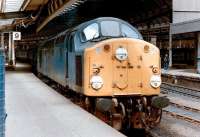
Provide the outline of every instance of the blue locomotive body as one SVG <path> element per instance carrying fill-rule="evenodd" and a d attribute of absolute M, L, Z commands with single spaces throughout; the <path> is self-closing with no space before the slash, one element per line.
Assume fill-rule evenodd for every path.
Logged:
<path fill-rule="evenodd" d="M 75 85 L 79 85 L 79 87 L 81 87 L 82 81 L 82 69 L 81 71 L 83 59 L 82 58 L 83 52 L 81 52 L 79 48 L 75 48 L 75 39 L 76 37 L 73 32 L 69 31 L 67 31 L 51 39 L 44 43 L 44 45 L 38 48 L 38 58 L 37 63 L 38 61 L 37 70 L 38 72 L 48 77 L 63 86 L 66 87 L 66 86 L 76 91 L 77 90 L 77 86 Z"/>
<path fill-rule="evenodd" d="M 66 74 L 67 66 L 66 61 L 68 57 L 67 56 L 67 47 L 66 42 L 65 40 L 61 41 L 60 41 L 59 37 L 50 40 L 46 42 L 45 43 L 42 47 L 38 49 L 38 58 L 37 63 L 38 61 L 37 71 L 42 74 L 57 82 L 63 86 L 66 86 Z"/>

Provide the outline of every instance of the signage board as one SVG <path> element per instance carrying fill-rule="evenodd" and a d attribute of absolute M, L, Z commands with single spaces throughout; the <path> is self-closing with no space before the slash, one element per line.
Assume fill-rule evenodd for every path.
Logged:
<path fill-rule="evenodd" d="M 13 40 L 21 40 L 21 32 L 13 32 Z"/>

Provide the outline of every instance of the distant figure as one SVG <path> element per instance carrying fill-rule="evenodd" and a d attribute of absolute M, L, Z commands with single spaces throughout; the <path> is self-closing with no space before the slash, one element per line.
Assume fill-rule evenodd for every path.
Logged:
<path fill-rule="evenodd" d="M 167 70 L 169 65 L 169 58 L 168 54 L 165 54 L 164 61 L 164 70 Z"/>

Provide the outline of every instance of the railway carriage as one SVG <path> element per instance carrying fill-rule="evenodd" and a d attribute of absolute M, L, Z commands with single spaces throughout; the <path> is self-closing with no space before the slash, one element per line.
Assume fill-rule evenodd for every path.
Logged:
<path fill-rule="evenodd" d="M 143 40 L 141 34 L 132 26 L 126 22 L 116 18 L 106 17 L 102 17 L 86 22 L 74 28 L 67 30 L 48 40 L 38 49 L 37 68 L 38 72 L 48 77 L 63 86 L 74 91 L 79 95 L 83 96 L 83 101 L 86 107 L 89 111 L 94 113 L 117 129 L 121 129 L 125 126 L 139 128 L 153 127 L 159 123 L 162 113 L 162 108 L 167 106 L 169 101 L 166 97 L 159 97 L 161 81 L 160 56 L 159 49 L 155 46 Z"/>

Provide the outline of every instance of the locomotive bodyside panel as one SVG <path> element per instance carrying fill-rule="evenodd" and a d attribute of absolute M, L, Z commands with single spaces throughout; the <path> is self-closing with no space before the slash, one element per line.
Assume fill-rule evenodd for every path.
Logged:
<path fill-rule="evenodd" d="M 37 69 L 38 67 L 38 72 L 46 76 L 64 86 L 66 86 L 66 79 L 65 75 L 66 67 L 65 63 L 67 58 L 66 57 L 64 43 L 62 43 L 55 45 L 51 43 L 48 44 L 48 42 L 45 46 L 40 48 L 38 52 L 39 56 L 38 57 L 38 62 Z"/>
<path fill-rule="evenodd" d="M 64 43 L 59 43 L 61 44 L 56 44 L 54 47 L 53 51 L 50 52 L 54 52 L 52 53 L 50 58 L 52 58 L 50 63 L 51 63 L 49 69 L 52 71 L 50 72 L 49 72 L 48 76 L 52 79 L 59 83 L 60 84 L 64 86 L 66 86 L 66 74 L 65 76 L 66 67 L 65 63 L 67 58 L 66 59 L 65 50 Z"/>

